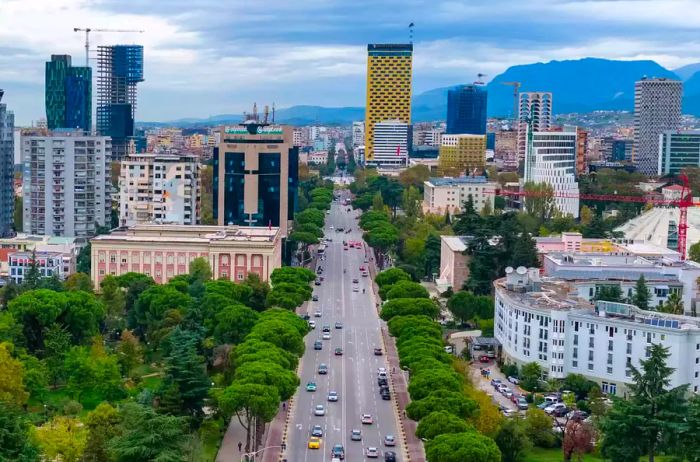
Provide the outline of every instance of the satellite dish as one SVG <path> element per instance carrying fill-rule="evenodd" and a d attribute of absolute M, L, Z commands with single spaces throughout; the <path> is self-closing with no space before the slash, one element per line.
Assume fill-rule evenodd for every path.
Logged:
<path fill-rule="evenodd" d="M 527 271 L 526 267 L 522 266 L 519 266 L 516 270 L 517 274 L 522 275 L 526 274 L 527 272 Z"/>
<path fill-rule="evenodd" d="M 513 270 L 514 271 L 513 267 L 509 266 L 507 268 L 506 266 L 505 273 L 508 274 L 512 274 Z"/>

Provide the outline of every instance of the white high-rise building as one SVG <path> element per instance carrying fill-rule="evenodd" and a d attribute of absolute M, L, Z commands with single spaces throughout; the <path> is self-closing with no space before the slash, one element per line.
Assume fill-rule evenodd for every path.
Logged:
<path fill-rule="evenodd" d="M 518 158 L 524 160 L 527 142 L 527 130 L 529 126 L 533 132 L 547 131 L 551 128 L 552 122 L 552 92 L 521 92 L 519 95 L 517 152 Z"/>
<path fill-rule="evenodd" d="M 649 175 L 657 175 L 659 167 L 659 134 L 668 131 L 676 131 L 680 128 L 683 85 L 681 81 L 662 78 L 649 79 L 645 78 L 635 83 L 635 104 L 633 160 L 639 172 Z"/>
<path fill-rule="evenodd" d="M 364 145 L 364 140 L 365 136 L 364 129 L 364 120 L 359 122 L 353 122 L 352 129 L 352 133 L 353 147 L 356 147 Z"/>
<path fill-rule="evenodd" d="M 88 238 L 95 235 L 97 226 L 109 226 L 112 206 L 111 197 L 111 138 L 103 136 L 85 136 L 80 132 L 63 132 L 47 136 L 22 136 L 23 187 L 23 231 L 30 234 Z"/>
<path fill-rule="evenodd" d="M 408 146 L 409 124 L 396 120 L 391 120 L 376 123 L 374 127 L 373 141 L 374 149 L 374 155 L 372 160 L 367 160 L 367 164 L 371 165 L 387 167 L 403 167 L 407 165 L 408 159 Z"/>
<path fill-rule="evenodd" d="M 130 227 L 140 223 L 154 223 L 192 225 L 200 224 L 200 212 L 201 190 L 200 166 L 195 156 L 185 155 L 151 154 L 131 154 L 122 160 L 119 187 L 120 226 Z"/>
<path fill-rule="evenodd" d="M 555 194 L 554 200 L 560 212 L 565 215 L 569 214 L 577 219 L 579 215 L 579 190 L 576 178 L 577 134 L 574 130 L 569 132 L 532 132 L 532 144 L 526 143 L 524 182 L 545 183 L 551 185 Z M 525 130 L 525 138 L 528 138 L 526 125 Z"/>

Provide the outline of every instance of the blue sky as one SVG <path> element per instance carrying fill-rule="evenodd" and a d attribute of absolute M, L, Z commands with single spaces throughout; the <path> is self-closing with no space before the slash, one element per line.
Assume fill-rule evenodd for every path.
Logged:
<path fill-rule="evenodd" d="M 488 75 L 487 80 L 515 64 L 592 56 L 617 59 L 653 59 L 670 69 L 700 61 L 700 0 L 325 0 L 268 0 L 255 2 L 240 0 L 0 0 L 0 87 L 6 90 L 4 101 L 15 111 L 18 124 L 27 124 L 44 115 L 44 62 L 53 54 L 72 54 L 78 64 L 84 61 L 84 35 L 73 32 L 73 27 L 144 29 L 145 33 L 92 33 L 92 44 L 141 43 L 145 48 L 145 80 L 139 88 L 138 119 L 147 121 L 206 116 L 225 113 L 241 113 L 257 101 L 259 106 L 275 102 L 278 108 L 301 104 L 332 106 L 363 106 L 367 42 L 406 42 L 409 22 L 415 22 L 414 92 L 473 81 L 479 71 Z"/>

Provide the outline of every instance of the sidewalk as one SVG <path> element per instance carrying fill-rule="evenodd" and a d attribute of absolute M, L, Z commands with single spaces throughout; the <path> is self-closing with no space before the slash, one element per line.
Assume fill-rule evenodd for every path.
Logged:
<path fill-rule="evenodd" d="M 228 427 L 223 438 L 216 458 L 216 462 L 239 462 L 245 449 L 246 433 L 235 414 L 231 419 Z M 239 452 L 238 447 L 238 441 L 243 443 L 242 451 Z"/>
<path fill-rule="evenodd" d="M 398 422 L 405 444 L 405 460 L 408 462 L 425 462 L 426 459 L 422 442 L 415 434 L 417 423 L 406 416 L 405 412 L 406 406 L 410 403 L 410 399 L 407 389 L 408 385 L 406 375 L 401 369 L 394 339 L 388 333 L 388 329 L 382 321 L 383 326 L 381 329 L 385 352 L 389 366 L 389 370 L 392 371 L 391 378 L 391 383 L 395 400 L 394 402 L 397 409 L 397 416 Z M 371 280 L 374 281 L 376 274 L 375 258 L 369 264 Z M 380 300 L 378 293 L 378 287 L 373 282 L 372 287 L 375 300 Z M 368 250 L 371 256 L 373 251 Z"/>

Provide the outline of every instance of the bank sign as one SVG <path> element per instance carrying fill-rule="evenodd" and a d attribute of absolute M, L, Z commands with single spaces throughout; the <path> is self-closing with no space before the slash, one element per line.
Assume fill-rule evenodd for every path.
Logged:
<path fill-rule="evenodd" d="M 268 126 L 264 127 L 262 126 L 258 126 L 256 134 L 269 134 L 282 135 L 283 131 L 282 127 L 278 126 Z M 236 127 L 225 127 L 224 132 L 225 134 L 246 135 L 251 134 L 245 126 L 238 126 Z"/>

